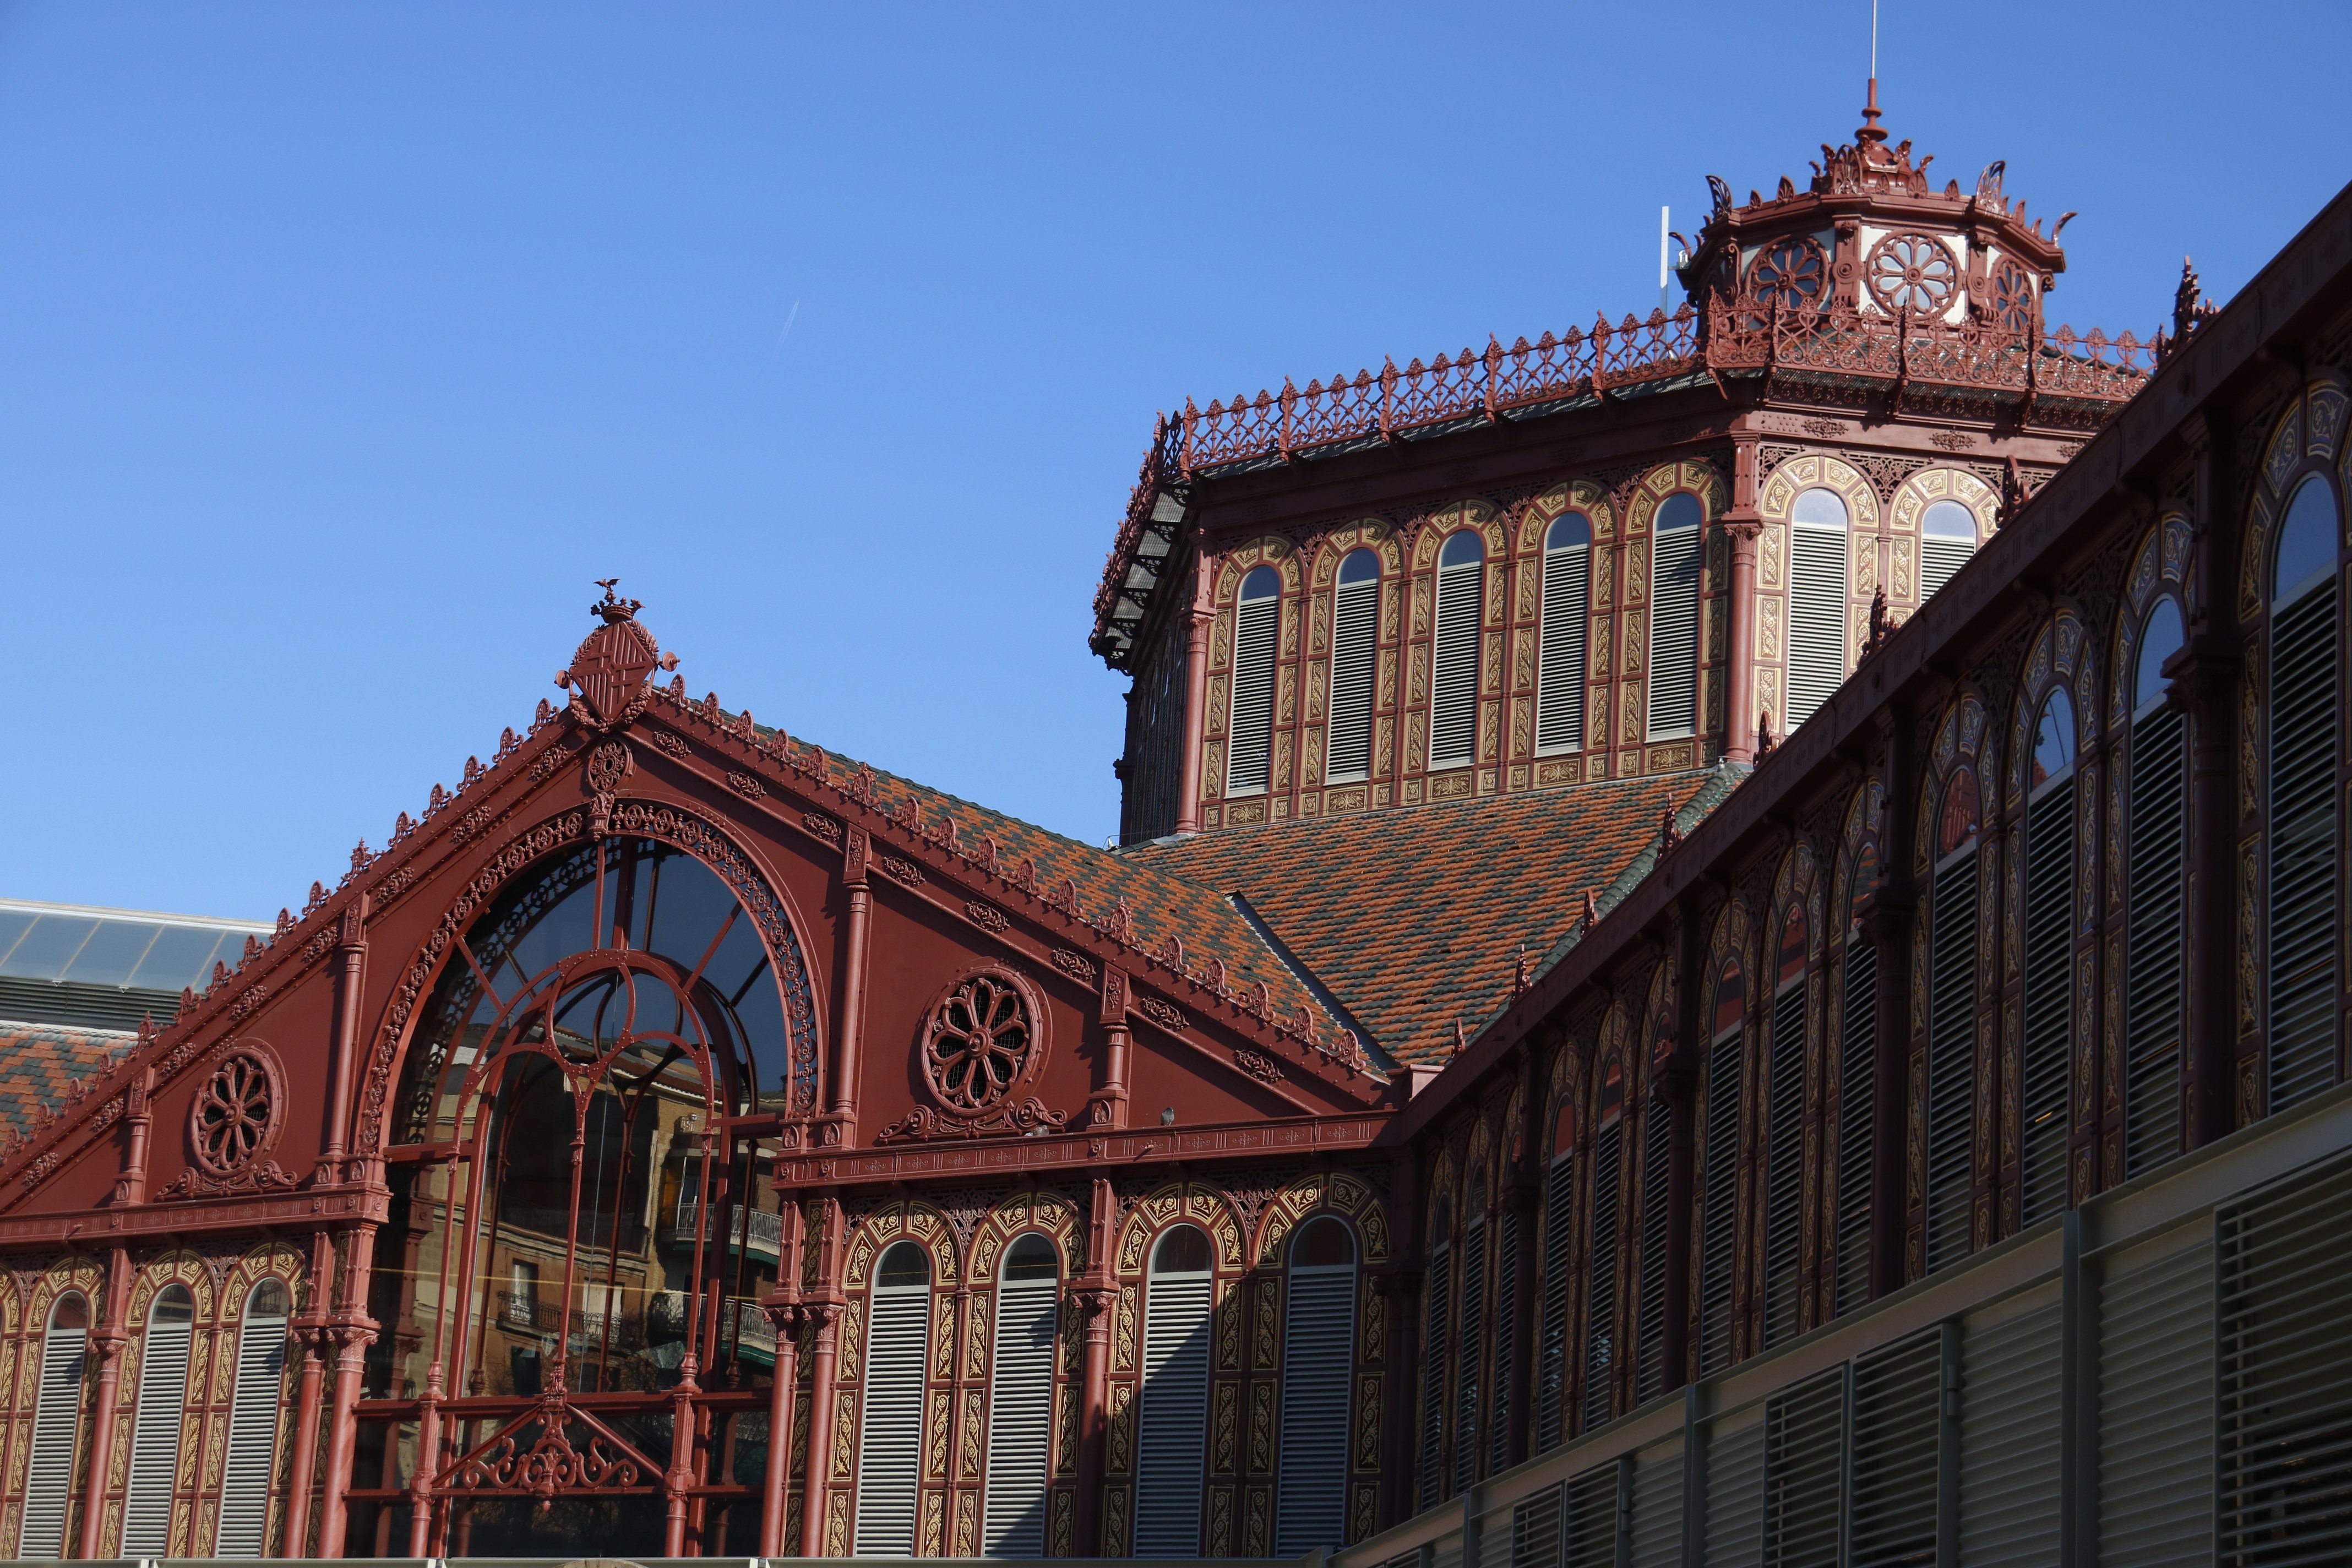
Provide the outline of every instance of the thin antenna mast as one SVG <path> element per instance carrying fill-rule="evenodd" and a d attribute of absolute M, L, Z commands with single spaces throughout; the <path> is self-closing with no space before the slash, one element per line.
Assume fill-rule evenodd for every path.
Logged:
<path fill-rule="evenodd" d="M 1669 206 L 1662 205 L 1659 249 L 1660 310 L 1666 310 L 1668 300 L 1668 252 L 1670 212 Z"/>

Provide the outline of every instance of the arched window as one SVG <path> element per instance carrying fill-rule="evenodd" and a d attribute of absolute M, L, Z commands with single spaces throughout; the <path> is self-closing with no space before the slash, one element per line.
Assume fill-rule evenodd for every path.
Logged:
<path fill-rule="evenodd" d="M 1612 1061 L 1604 1074 L 1590 1168 L 1586 1323 L 1586 1352 L 1583 1429 L 1590 1432 L 1610 1421 L 1612 1405 L 1612 1380 L 1617 1337 L 1615 1309 L 1624 1088 L 1622 1064 Z"/>
<path fill-rule="evenodd" d="M 1799 1266 L 1803 1191 L 1801 1165 L 1805 1097 L 1809 928 L 1801 898 L 1791 901 L 1781 927 L 1778 949 L 1769 1049 L 1769 1094 L 1766 1136 L 1763 1342 L 1769 1349 L 1795 1337 L 1799 1327 Z"/>
<path fill-rule="evenodd" d="M 1058 1253 L 1048 1237 L 1033 1232 L 1015 1240 L 1003 1257 L 997 1290 L 986 1458 L 983 1551 L 990 1556 L 1043 1557 L 1060 1291 Z"/>
<path fill-rule="evenodd" d="M 2280 527 L 2270 619 L 2268 963 L 2269 1110 L 2279 1110 L 2334 1082 L 2336 1063 L 2336 931 L 2342 914 L 2336 780 L 2339 767 L 2338 525 L 2336 503 L 2326 478 L 2314 474 L 2295 491 Z"/>
<path fill-rule="evenodd" d="M 1275 1546 L 1276 1556 L 1292 1557 L 1344 1544 L 1357 1283 L 1355 1242 L 1344 1222 L 1328 1215 L 1309 1221 L 1293 1238 L 1289 1254 Z"/>
<path fill-rule="evenodd" d="M 1844 501 L 1834 491 L 1815 487 L 1799 494 L 1792 511 L 1788 642 L 1788 673 L 1785 727 L 1791 731 L 1813 714 L 1839 686 L 1848 671 L 1847 586 L 1849 576 L 1849 520 Z"/>
<path fill-rule="evenodd" d="M 2127 997 L 2125 1087 L 2125 1171 L 2128 1180 L 2182 1152 L 2183 936 L 2186 805 L 2185 720 L 2166 699 L 2168 684 L 2161 666 L 2186 641 L 2179 602 L 2168 596 L 2158 598 L 2144 622 L 2135 673 L 2134 709 L 2129 732 L 2126 949 Z"/>
<path fill-rule="evenodd" d="M 1664 1352 L 1666 1249 L 1671 1174 L 1671 1117 L 1667 1104 L 1657 1090 L 1654 1074 L 1651 1089 L 1641 1102 L 1641 1220 L 1638 1237 L 1637 1277 L 1638 1302 L 1635 1405 L 1643 1404 L 1663 1392 L 1665 1378 Z M 1654 1042 L 1654 1061 L 1664 1054 L 1665 1041 Z"/>
<path fill-rule="evenodd" d="M 1661 505 L 1656 514 L 1653 551 L 1648 729 L 1653 739 L 1694 734 L 1697 724 L 1697 660 L 1704 511 L 1697 498 L 1688 492 L 1675 492 Z"/>
<path fill-rule="evenodd" d="M 194 1304 L 186 1287 L 175 1283 L 163 1288 L 152 1302 L 142 1343 L 134 1433 L 131 1451 L 122 1518 L 121 1555 L 143 1558 L 165 1556 L 168 1551 L 192 1345 Z"/>
<path fill-rule="evenodd" d="M 1570 511 L 1553 522 L 1547 532 L 1544 553 L 1536 740 L 1538 752 L 1572 752 L 1583 746 L 1591 531 L 1590 521 L 1581 512 Z"/>
<path fill-rule="evenodd" d="M 1486 1280 L 1489 1231 L 1486 1182 L 1482 1173 L 1472 1188 L 1462 1250 L 1461 1328 L 1454 1337 L 1459 1345 L 1459 1368 L 1455 1384 L 1454 1489 L 1458 1493 L 1476 1479 L 1476 1459 L 1479 1452 L 1478 1424 L 1484 1358 L 1486 1348 Z"/>
<path fill-rule="evenodd" d="M 1346 555 L 1339 570 L 1332 638 L 1327 782 L 1349 782 L 1369 778 L 1370 771 L 1380 596 L 1380 567 L 1375 551 L 1359 548 Z"/>
<path fill-rule="evenodd" d="M 1844 926 L 1843 986 L 1836 1038 L 1839 1099 L 1836 1134 L 1837 1208 L 1834 1311 L 1843 1315 L 1870 1300 L 1871 1171 L 1874 1158 L 1878 953 L 1864 935 L 1861 923 L 1875 891 L 1879 870 L 1875 843 L 1865 840 L 1855 857 L 1849 909 Z"/>
<path fill-rule="evenodd" d="M 1429 1255 L 1422 1397 L 1422 1427 L 1420 1436 L 1419 1491 L 1422 1507 L 1433 1506 L 1443 1494 L 1444 1475 L 1441 1470 L 1444 1430 L 1446 1369 L 1456 1339 L 1452 1328 L 1454 1283 L 1452 1264 L 1450 1202 L 1440 1197 Z"/>
<path fill-rule="evenodd" d="M 275 1461 L 290 1300 L 283 1282 L 265 1278 L 247 1292 L 239 1330 L 227 1452 L 223 1472 L 215 1558 L 260 1558 L 265 1548 L 268 1495 Z"/>
<path fill-rule="evenodd" d="M 1973 554 L 1978 545 L 1978 525 L 1973 510 L 1957 500 L 1944 500 L 1930 503 L 1921 519 L 1919 590 L 1922 602 L 1951 579 Z"/>
<path fill-rule="evenodd" d="M 1568 1339 L 1575 1176 L 1576 1124 L 1573 1101 L 1563 1097 L 1554 1118 L 1545 1189 L 1541 1335 L 1537 1379 L 1538 1418 L 1537 1447 L 1538 1453 L 1557 1446 L 1567 1435 Z"/>
<path fill-rule="evenodd" d="M 1481 1427 L 1487 1454 L 1487 1474 L 1497 1474 L 1508 1466 L 1510 1427 L 1516 1415 L 1512 1404 L 1514 1358 L 1516 1353 L 1517 1280 L 1519 1237 L 1517 1208 L 1506 1203 L 1494 1221 L 1495 1264 L 1492 1315 L 1495 1326 L 1488 1379 L 1489 1393 Z"/>
<path fill-rule="evenodd" d="M 1259 566 L 1246 575 L 1240 590 L 1234 651 L 1226 787 L 1229 796 L 1260 794 L 1268 788 L 1280 615 L 1280 574 L 1273 566 Z"/>
<path fill-rule="evenodd" d="M 1134 1547 L 1138 1557 L 1195 1557 L 1201 1552 L 1201 1524 L 1213 1279 L 1210 1237 L 1196 1226 L 1179 1225 L 1164 1233 L 1152 1252 L 1147 1278 Z"/>
<path fill-rule="evenodd" d="M 2069 1081 L 2073 1043 L 2072 951 L 2075 908 L 2075 714 L 2064 687 L 2056 687 L 2046 696 L 2036 723 L 2030 763 L 2025 842 L 2024 944 L 2025 963 L 2022 1085 L 2021 1221 L 2026 1226 L 2065 1208 L 2068 1194 Z"/>
<path fill-rule="evenodd" d="M 1743 973 L 1736 956 L 1725 964 L 1716 986 L 1706 1070 L 1700 1291 L 1701 1374 L 1710 1373 L 1730 1364 L 1732 1357 L 1735 1246 L 1738 1226 L 1736 1188 L 1738 1157 L 1745 990 Z"/>
<path fill-rule="evenodd" d="M 913 1555 L 917 1542 L 916 1526 L 931 1296 L 930 1258 L 921 1244 L 909 1240 L 894 1243 L 880 1256 L 871 1292 L 864 1377 L 865 1389 L 856 1510 L 856 1552 L 861 1555 Z"/>
<path fill-rule="evenodd" d="M 1475 754 L 1479 647 L 1483 608 L 1484 539 L 1475 529 L 1464 529 L 1448 537 L 1441 552 L 1438 570 L 1434 667 L 1428 765 L 1432 771 L 1471 764 Z"/>
<path fill-rule="evenodd" d="M 1958 1261 L 1969 1253 L 1973 1110 L 1976 1093 L 1974 1040 L 1979 886 L 1979 793 L 1975 772 L 1962 767 L 1946 784 L 1937 824 L 1929 935 L 1931 983 L 1927 1076 L 1927 1264 L 1931 1272 Z"/>
<path fill-rule="evenodd" d="M 17 1555 L 21 1558 L 62 1558 L 72 1489 L 89 1325 L 89 1302 L 79 1292 L 66 1292 L 54 1302 L 42 1341 L 38 1392 L 25 1482 L 25 1499 Z"/>

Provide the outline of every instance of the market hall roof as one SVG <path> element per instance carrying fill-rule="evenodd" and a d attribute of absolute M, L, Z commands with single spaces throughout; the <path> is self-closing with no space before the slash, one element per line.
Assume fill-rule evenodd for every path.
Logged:
<path fill-rule="evenodd" d="M 205 988 L 217 964 L 235 966 L 248 942 L 268 939 L 272 928 L 262 922 L 0 899 L 0 1020 L 114 1031 L 132 1031 L 149 1015 L 158 1025 L 171 1022 L 184 990 Z"/>

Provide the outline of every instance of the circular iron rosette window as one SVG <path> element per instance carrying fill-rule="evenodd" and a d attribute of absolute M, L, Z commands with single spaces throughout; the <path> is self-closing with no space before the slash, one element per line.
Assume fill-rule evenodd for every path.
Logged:
<path fill-rule="evenodd" d="M 1937 318 L 1948 310 L 1960 284 L 1960 270 L 1951 252 L 1940 239 L 1922 233 L 1898 233 L 1883 237 L 1871 250 L 1865 264 L 1865 279 L 1873 298 L 1890 313 Z"/>
<path fill-rule="evenodd" d="M 1748 289 L 1760 306 L 1769 310 L 1776 301 L 1783 312 L 1819 309 L 1826 300 L 1829 274 L 1828 259 L 1821 245 L 1810 237 L 1788 236 L 1771 242 L 1748 264 Z"/>
<path fill-rule="evenodd" d="M 223 1179 L 244 1170 L 270 1152 L 283 1129 L 285 1093 L 281 1071 L 274 1054 L 257 1041 L 244 1040 L 234 1044 L 216 1064 L 191 1106 L 188 1130 L 195 1164 L 208 1175 Z"/>
<path fill-rule="evenodd" d="M 2013 260 L 2004 260 L 1996 268 L 1989 282 L 1986 315 L 2004 331 L 2022 335 L 2030 331 L 2034 318 L 2035 300 L 2031 278 L 2024 267 Z"/>
<path fill-rule="evenodd" d="M 962 970 L 943 990 L 927 1016 L 919 1052 L 926 1084 L 940 1108 L 955 1118 L 976 1118 L 1002 1107 L 1038 1077 L 1046 1056 L 1045 1011 L 1041 995 L 1026 978 L 999 964 L 984 963 Z"/>

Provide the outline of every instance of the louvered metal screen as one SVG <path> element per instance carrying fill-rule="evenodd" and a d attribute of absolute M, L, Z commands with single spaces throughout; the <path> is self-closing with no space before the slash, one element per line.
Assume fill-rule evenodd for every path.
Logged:
<path fill-rule="evenodd" d="M 1707 1068 L 1700 1293 L 1702 1374 L 1711 1373 L 1731 1363 L 1735 1240 L 1738 1233 L 1737 1180 L 1740 1106 L 1742 1037 L 1736 1028 L 1718 1037 L 1711 1047 Z"/>
<path fill-rule="evenodd" d="M 1515 1504 L 1512 1509 L 1510 1568 L 1559 1568 L 1561 1551 L 1561 1489 L 1554 1486 Z"/>
<path fill-rule="evenodd" d="M 1643 1205 L 1640 1231 L 1638 1326 L 1639 1333 L 1636 1404 L 1645 1402 L 1663 1391 L 1664 1380 L 1664 1352 L 1666 1249 L 1671 1169 L 1671 1121 L 1664 1102 L 1652 1099 L 1643 1108 L 1642 1192 Z"/>
<path fill-rule="evenodd" d="M 1422 1367 L 1422 1397 L 1419 1479 L 1420 1506 L 1432 1507 L 1441 1497 L 1446 1362 L 1454 1344 L 1452 1313 L 1454 1279 L 1449 1247 L 1442 1243 L 1433 1250 L 1428 1279 L 1427 1327 Z"/>
<path fill-rule="evenodd" d="M 2180 1233 L 2130 1249 L 2109 1262 L 2099 1283 L 2100 1352 L 2098 1373 L 2098 1524 L 2101 1568 L 2185 1568 L 2212 1562 L 2214 1453 L 2214 1283 L 2212 1224 L 2202 1218 Z"/>
<path fill-rule="evenodd" d="M 25 1499 L 18 1556 L 26 1558 L 58 1558 L 64 1556 L 64 1536 L 70 1498 L 88 1331 L 51 1328 L 43 1337 L 39 1387 L 25 1484 Z"/>
<path fill-rule="evenodd" d="M 1350 1266 L 1295 1266 L 1289 1272 L 1285 1332 L 1275 1555 L 1297 1556 L 1318 1548 L 1336 1548 L 1345 1541 L 1356 1269 Z"/>
<path fill-rule="evenodd" d="M 1920 544 L 1919 586 L 1923 602 L 1953 577 L 1974 553 L 1974 546 L 1963 541 L 1929 536 L 1922 537 Z"/>
<path fill-rule="evenodd" d="M 1462 1315 L 1458 1343 L 1454 1405 L 1454 1488 L 1458 1491 L 1475 1479 L 1475 1461 L 1480 1449 L 1477 1428 L 1484 1352 L 1487 1349 L 1486 1331 L 1487 1226 L 1484 1215 L 1474 1217 L 1465 1234 L 1462 1253 Z"/>
<path fill-rule="evenodd" d="M 1619 1552 L 1622 1478 L 1620 1463 L 1613 1461 L 1571 1477 L 1563 1486 L 1562 1562 L 1565 1568 L 1616 1568 Z"/>
<path fill-rule="evenodd" d="M 1376 579 L 1341 584 L 1337 591 L 1331 669 L 1328 780 L 1345 782 L 1370 776 L 1380 584 Z"/>
<path fill-rule="evenodd" d="M 1968 848 L 1937 871 L 1931 907 L 1930 953 L 1932 985 L 1928 1057 L 1927 1260 L 1930 1272 L 1955 1263 L 1969 1253 L 1975 1063 L 1973 1033 L 1976 983 L 1979 849 Z"/>
<path fill-rule="evenodd" d="M 1856 1359 L 1853 1374 L 1853 1436 L 1848 1510 L 1848 1568 L 1927 1568 L 1935 1563 L 1937 1541 L 1941 1410 L 1945 1356 L 1944 1335 L 1938 1328 Z"/>
<path fill-rule="evenodd" d="M 1765 1422 L 1762 1408 L 1753 1407 L 1716 1422 L 1707 1435 L 1705 1453 L 1704 1527 L 1704 1563 L 1713 1568 L 1733 1565 L 1742 1568 L 1759 1562 L 1763 1542 L 1765 1471 Z"/>
<path fill-rule="evenodd" d="M 224 1468 L 215 1556 L 222 1558 L 259 1558 L 265 1550 L 268 1492 L 272 1476 L 281 1403 L 288 1321 L 283 1315 L 248 1313 L 242 1321 L 238 1341 L 227 1451 Z"/>
<path fill-rule="evenodd" d="M 2227 1568 L 2265 1568 L 2352 1562 L 2352 1156 L 2338 1156 L 2266 1186 L 2217 1211 L 2218 1306 L 2216 1560 Z"/>
<path fill-rule="evenodd" d="M 1684 1455 L 1680 1440 L 1641 1450 L 1633 1458 L 1626 1534 L 1627 1568 L 1676 1568 L 1682 1558 Z"/>
<path fill-rule="evenodd" d="M 1590 1232 L 1588 1254 L 1583 1428 L 1590 1432 L 1611 1420 L 1612 1372 L 1617 1326 L 1615 1310 L 1622 1121 L 1605 1125 L 1593 1139 Z"/>
<path fill-rule="evenodd" d="M 1579 545 L 1551 551 L 1545 556 L 1542 589 L 1541 634 L 1536 742 L 1539 752 L 1570 751 L 1582 746 L 1590 560 L 1590 546 Z"/>
<path fill-rule="evenodd" d="M 2068 1194 L 2069 1071 L 2072 1054 L 2072 941 L 2074 907 L 2074 780 L 2071 774 L 2030 804 L 2026 836 L 2025 981 L 2021 1119 L 2022 1224 L 2030 1225 L 2065 1207 Z"/>
<path fill-rule="evenodd" d="M 1834 1309 L 1840 1315 L 1866 1303 L 1870 1296 L 1871 1180 L 1875 1050 L 1877 956 L 1875 949 L 1850 937 L 1846 946 L 1841 1013 L 1837 1142 L 1837 1208 Z"/>
<path fill-rule="evenodd" d="M 2061 1310 L 2054 1286 L 2029 1310 L 1998 1307 L 1964 1324 L 1962 1337 L 1958 1539 L 1962 1562 L 2056 1565 L 2060 1563 Z"/>
<path fill-rule="evenodd" d="M 142 1334 L 135 1421 L 126 1482 L 120 1555 L 149 1559 L 167 1555 L 192 1346 L 193 1323 L 184 1317 L 175 1321 L 151 1321 Z"/>
<path fill-rule="evenodd" d="M 1261 793 L 1268 786 L 1280 599 L 1269 597 L 1241 603 L 1237 614 L 1227 773 L 1227 794 L 1235 795 Z"/>
<path fill-rule="evenodd" d="M 1807 985 L 1801 979 L 1783 989 L 1775 1000 L 1772 1025 L 1767 1142 L 1764 1266 L 1764 1336 L 1767 1346 L 1775 1346 L 1795 1336 L 1799 1321 L 1799 1253 L 1803 1188 L 1801 1169 L 1804 1102 L 1804 1044 Z"/>
<path fill-rule="evenodd" d="M 1572 1157 L 1563 1156 L 1552 1162 L 1547 1181 L 1542 1264 L 1541 1333 L 1538 1373 L 1538 1451 L 1549 1450 L 1565 1437 L 1569 1349 L 1568 1341 L 1575 1163 Z"/>
<path fill-rule="evenodd" d="M 1213 1281 L 1206 1273 L 1154 1275 L 1148 1280 L 1135 1514 L 1134 1554 L 1139 1557 L 1188 1557 L 1199 1554 Z"/>
<path fill-rule="evenodd" d="M 856 1550 L 859 1554 L 911 1555 L 915 1550 L 917 1497 L 921 1449 L 921 1431 L 931 1293 L 928 1286 L 874 1288 L 863 1381 L 865 1388 L 856 1513 Z"/>
<path fill-rule="evenodd" d="M 1846 1425 L 1846 1369 L 1842 1366 L 1806 1380 L 1766 1400 L 1762 1563 L 1768 1568 L 1820 1568 L 1839 1563 Z"/>
<path fill-rule="evenodd" d="M 2125 1109 L 2126 1174 L 2135 1177 L 2182 1152 L 2180 1071 L 2183 1032 L 2185 773 L 2183 715 L 2160 706 L 2135 719 L 2130 733 L 2127 942 L 2127 1018 Z"/>
<path fill-rule="evenodd" d="M 1846 583 L 1848 578 L 1848 535 L 1843 528 L 1817 528 L 1800 523 L 1792 527 L 1786 724 L 1790 731 L 1812 715 L 1842 682 L 1847 671 Z"/>
<path fill-rule="evenodd" d="M 2270 824 L 2268 1011 L 2269 1110 L 2276 1111 L 2335 1081 L 2336 972 L 2334 953 L 2343 909 L 2337 862 L 2337 591 L 2333 578 L 2273 616 L 2271 668 Z"/>
<path fill-rule="evenodd" d="M 1517 1416 L 1511 1401 L 1517 1310 L 1518 1220 L 1517 1209 L 1506 1209 L 1496 1221 L 1496 1250 L 1495 1321 L 1491 1407 L 1485 1419 L 1488 1474 L 1497 1474 L 1507 1466 L 1511 1424 Z"/>
<path fill-rule="evenodd" d="M 1648 708 L 1649 733 L 1654 738 L 1693 733 L 1696 725 L 1696 707 L 1699 594 L 1703 530 L 1691 527 L 1659 531 L 1654 540 Z"/>
<path fill-rule="evenodd" d="M 986 1447 L 984 1550 L 989 1555 L 1043 1556 L 1055 1361 L 1060 1289 L 1059 1279 L 1006 1279 L 998 1287 Z"/>
<path fill-rule="evenodd" d="M 1432 769 L 1469 764 L 1475 757 L 1483 561 L 1442 567 L 1438 578 L 1434 673 L 1428 763 Z"/>

